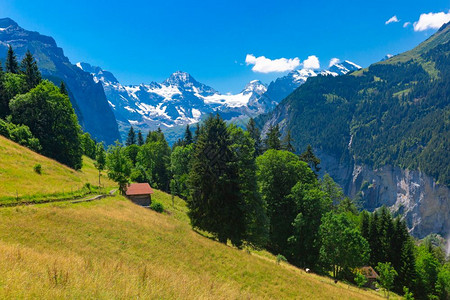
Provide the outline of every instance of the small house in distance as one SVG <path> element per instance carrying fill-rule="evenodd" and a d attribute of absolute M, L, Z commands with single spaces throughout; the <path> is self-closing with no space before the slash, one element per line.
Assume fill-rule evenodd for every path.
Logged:
<path fill-rule="evenodd" d="M 373 289 L 375 288 L 375 283 L 379 276 L 374 269 L 370 266 L 365 266 L 361 268 L 358 269 L 360 270 L 361 274 L 365 276 L 367 280 L 366 286 Z"/>
<path fill-rule="evenodd" d="M 128 198 L 133 202 L 139 205 L 144 206 L 149 206 L 151 203 L 151 194 L 153 194 L 154 193 L 152 189 L 148 183 L 134 183 L 128 185 L 126 193 L 127 198 Z"/>

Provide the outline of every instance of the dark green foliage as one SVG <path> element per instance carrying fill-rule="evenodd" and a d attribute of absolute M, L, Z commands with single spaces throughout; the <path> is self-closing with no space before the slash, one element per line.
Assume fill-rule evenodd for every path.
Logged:
<path fill-rule="evenodd" d="M 290 193 L 292 188 L 299 182 L 306 184 L 310 184 L 315 183 L 316 179 L 313 173 L 305 163 L 300 161 L 298 157 L 291 152 L 280 150 L 269 150 L 257 158 L 257 175 L 261 197 L 267 205 L 267 213 L 270 225 L 269 230 L 269 241 L 268 248 L 275 253 L 287 254 L 288 244 L 288 238 L 293 235 L 292 223 L 297 215 L 296 203 L 294 199 L 287 197 Z"/>
<path fill-rule="evenodd" d="M 140 147 L 137 155 L 135 164 L 139 172 L 141 180 L 145 179 L 151 186 L 168 192 L 170 189 L 170 160 L 171 150 L 166 141 L 162 132 L 154 131 L 148 134 L 146 142 L 143 146 Z"/>
<path fill-rule="evenodd" d="M 144 140 L 141 130 L 138 131 L 137 140 L 137 144 L 138 146 L 142 146 L 145 143 Z"/>
<path fill-rule="evenodd" d="M 163 213 L 164 211 L 164 207 L 162 203 L 156 201 L 152 201 L 151 205 L 150 206 L 151 209 L 159 213 Z"/>
<path fill-rule="evenodd" d="M 24 125 L 17 125 L 7 121 L 0 119 L 0 134 L 9 139 L 36 152 L 40 152 L 42 149 L 41 145 L 38 139 L 34 137 L 30 130 L 28 126 Z"/>
<path fill-rule="evenodd" d="M 64 81 L 61 81 L 60 86 L 60 92 L 63 94 L 68 95 L 68 92 L 65 84 Z"/>
<path fill-rule="evenodd" d="M 171 194 L 179 196 L 185 199 L 189 196 L 188 179 L 189 179 L 190 163 L 194 147 L 191 145 L 186 146 L 181 146 L 175 147 L 171 154 L 171 159 L 170 157 L 171 164 L 170 168 L 173 178 L 171 182 Z"/>
<path fill-rule="evenodd" d="M 318 188 L 317 184 L 312 185 L 299 182 L 292 189 L 291 194 L 287 197 L 296 203 L 296 209 L 297 215 L 292 223 L 293 229 L 293 235 L 288 239 L 291 252 L 292 262 L 296 265 L 302 267 L 307 267 L 311 268 L 318 267 L 319 256 L 319 252 L 321 245 L 319 233 L 319 228 L 321 224 L 322 216 L 331 209 L 331 203 L 330 199 L 323 191 Z"/>
<path fill-rule="evenodd" d="M 193 143 L 193 139 L 192 132 L 191 132 L 189 124 L 186 127 L 185 133 L 183 141 L 184 146 L 185 145 L 189 145 Z"/>
<path fill-rule="evenodd" d="M 244 238 L 246 242 L 258 248 L 264 247 L 268 241 L 269 223 L 266 211 L 266 204 L 261 197 L 258 190 L 256 174 L 255 149 L 255 142 L 251 137 L 249 132 L 245 132 L 240 128 L 230 124 L 228 129 L 232 143 L 231 150 L 236 156 L 239 180 L 239 187 L 244 204 L 245 222 L 246 230 Z"/>
<path fill-rule="evenodd" d="M 274 126 L 271 125 L 268 130 L 267 135 L 264 141 L 266 150 L 272 149 L 275 150 L 281 150 L 282 148 L 280 139 L 281 135 L 278 124 Z"/>
<path fill-rule="evenodd" d="M 295 149 L 292 143 L 294 141 L 291 135 L 291 131 L 289 129 L 285 137 L 283 138 L 282 145 L 283 150 L 289 151 L 293 153 L 295 153 Z"/>
<path fill-rule="evenodd" d="M 130 130 L 129 130 L 126 142 L 126 146 L 128 146 L 133 145 L 137 143 L 136 134 L 135 134 L 133 126 L 131 126 Z"/>
<path fill-rule="evenodd" d="M 68 97 L 60 93 L 60 90 L 50 82 L 45 80 L 40 83 L 36 88 L 25 94 L 16 96 L 10 103 L 10 107 L 12 115 L 12 121 L 17 124 L 23 124 L 28 126 L 35 137 L 38 138 L 42 147 L 42 154 L 54 159 L 75 169 L 80 169 L 82 165 L 82 148 L 80 139 L 81 131 L 77 118 Z"/>
<path fill-rule="evenodd" d="M 81 135 L 81 141 L 83 152 L 83 154 L 93 159 L 95 159 L 96 155 L 96 143 L 91 137 L 89 133 L 85 133 Z"/>
<path fill-rule="evenodd" d="M 190 196 L 187 202 L 189 209 L 189 216 L 192 226 L 213 233 L 221 243 L 226 243 L 229 238 L 235 246 L 240 246 L 245 233 L 245 220 L 244 201 L 240 189 L 237 160 L 231 149 L 232 142 L 225 123 L 217 114 L 216 116 L 209 116 L 200 130 L 192 158 L 192 165 L 190 173 Z"/>
<path fill-rule="evenodd" d="M 106 163 L 108 171 L 108 177 L 114 181 L 118 183 L 120 192 L 123 194 L 126 192 L 127 186 L 129 182 L 129 178 L 131 173 L 132 163 L 125 154 L 123 148 L 119 142 L 116 142 L 116 145 L 109 147 L 107 155 Z"/>
<path fill-rule="evenodd" d="M 27 92 L 26 87 L 25 76 L 17 74 L 9 73 L 0 73 L 0 118 L 4 118 L 11 113 L 9 106 L 9 101 L 17 95 Z"/>
<path fill-rule="evenodd" d="M 321 248 L 320 249 L 320 260 L 326 270 L 333 270 L 333 277 L 338 278 L 341 272 L 352 268 L 359 267 L 367 263 L 370 249 L 367 240 L 362 237 L 356 225 L 346 214 L 335 214 L 329 211 L 323 218 L 320 227 Z"/>
<path fill-rule="evenodd" d="M 300 159 L 305 162 L 309 165 L 311 169 L 315 170 L 315 172 L 319 172 L 320 171 L 320 167 L 317 166 L 320 164 L 320 160 L 313 152 L 311 145 L 308 145 L 306 150 L 300 155 Z"/>
<path fill-rule="evenodd" d="M 39 84 L 42 79 L 41 74 L 38 68 L 37 64 L 32 55 L 30 51 L 27 51 L 26 54 L 21 63 L 21 73 L 25 75 L 26 85 L 26 90 L 30 90 Z"/>
<path fill-rule="evenodd" d="M 6 72 L 16 74 L 20 73 L 19 72 L 19 67 L 16 56 L 10 44 L 8 47 L 8 49 L 6 61 Z"/>
<path fill-rule="evenodd" d="M 133 166 L 135 166 L 137 162 L 137 157 L 139 152 L 141 148 L 137 145 L 135 144 L 131 144 L 131 145 L 124 147 L 124 153 L 132 163 Z"/>
<path fill-rule="evenodd" d="M 250 135 L 250 137 L 254 140 L 255 156 L 256 157 L 262 154 L 263 150 L 263 146 L 261 138 L 261 134 L 260 130 L 256 125 L 256 121 L 252 118 L 250 118 L 248 122 L 246 130 Z"/>
<path fill-rule="evenodd" d="M 42 165 L 40 164 L 36 164 L 36 166 L 35 164 L 33 168 L 34 172 L 36 172 L 38 174 L 42 174 Z"/>

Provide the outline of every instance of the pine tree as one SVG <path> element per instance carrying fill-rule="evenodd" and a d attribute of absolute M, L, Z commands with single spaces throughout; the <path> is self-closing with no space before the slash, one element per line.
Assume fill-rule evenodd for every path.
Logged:
<path fill-rule="evenodd" d="M 6 72 L 17 74 L 19 73 L 19 67 L 16 56 L 11 45 L 9 45 L 6 61 Z"/>
<path fill-rule="evenodd" d="M 229 238 L 235 246 L 240 246 L 245 232 L 245 217 L 243 209 L 244 205 L 240 189 L 238 169 L 235 155 L 231 150 L 231 141 L 226 124 L 218 114 L 214 116 L 209 116 L 202 127 L 198 136 L 192 159 L 192 165 L 190 173 L 190 197 L 187 202 L 189 210 L 188 214 L 193 227 L 210 232 L 216 236 L 220 242 L 226 243 Z"/>
<path fill-rule="evenodd" d="M 198 137 L 200 134 L 200 130 L 201 130 L 199 122 L 198 124 L 197 122 L 196 127 L 194 134 L 194 142 L 197 142 Z"/>
<path fill-rule="evenodd" d="M 274 126 L 270 126 L 265 140 L 265 144 L 266 150 L 272 149 L 277 150 L 281 150 L 281 143 L 280 138 L 281 134 L 280 133 L 278 124 Z"/>
<path fill-rule="evenodd" d="M 32 55 L 30 51 L 27 51 L 26 54 L 21 63 L 21 71 L 25 76 L 27 86 L 27 90 L 30 90 L 40 83 L 39 82 L 42 80 L 41 74 L 38 68 L 37 64 Z"/>
<path fill-rule="evenodd" d="M 138 146 L 142 146 L 144 144 L 144 140 L 141 130 L 139 130 L 138 133 L 137 138 L 137 142 Z"/>
<path fill-rule="evenodd" d="M 126 146 L 128 146 L 136 144 L 136 134 L 135 134 L 133 126 L 131 126 L 130 131 L 129 129 L 128 136 L 126 142 Z"/>
<path fill-rule="evenodd" d="M 251 138 L 254 140 L 255 156 L 256 157 L 262 154 L 262 146 L 261 133 L 259 129 L 256 125 L 256 123 L 253 118 L 250 118 L 246 128 L 249 133 Z"/>
<path fill-rule="evenodd" d="M 68 95 L 68 92 L 64 82 L 62 81 L 61 80 L 60 87 L 60 92 L 63 94 Z"/>
<path fill-rule="evenodd" d="M 193 143 L 193 139 L 192 132 L 191 132 L 189 124 L 186 127 L 184 138 L 184 145 L 189 145 Z"/>
<path fill-rule="evenodd" d="M 300 159 L 305 162 L 307 162 L 311 169 L 315 170 L 316 173 L 320 171 L 321 168 L 317 166 L 321 163 L 319 162 L 321 162 L 319 158 L 314 155 L 311 145 L 308 145 L 306 150 L 300 155 Z"/>
<path fill-rule="evenodd" d="M 292 144 L 293 140 L 291 136 L 291 132 L 289 129 L 286 135 L 283 140 L 283 149 L 290 152 L 295 153 L 295 149 L 293 145 Z"/>

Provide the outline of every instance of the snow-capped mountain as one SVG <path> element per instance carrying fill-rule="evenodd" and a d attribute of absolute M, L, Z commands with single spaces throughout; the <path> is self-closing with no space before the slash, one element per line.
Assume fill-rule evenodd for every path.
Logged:
<path fill-rule="evenodd" d="M 285 76 L 279 78 L 269 84 L 267 91 L 265 94 L 266 97 L 270 99 L 274 102 L 278 104 L 282 100 L 290 94 L 297 88 L 304 83 L 305 83 L 308 78 L 320 75 L 325 76 L 329 75 L 333 76 L 337 76 L 346 74 L 349 72 L 357 70 L 361 68 L 360 66 L 352 62 L 345 60 L 345 61 L 336 63 L 332 65 L 326 70 L 316 71 L 318 70 L 304 69 L 294 70 L 290 72 Z"/>
<path fill-rule="evenodd" d="M 122 135 L 124 136 L 131 125 L 143 131 L 154 130 L 159 127 L 165 129 L 182 126 L 199 122 L 203 117 L 211 113 L 219 112 L 224 120 L 235 120 L 239 118 L 246 118 L 269 112 L 283 99 L 306 81 L 310 77 L 321 75 L 338 76 L 360 68 L 357 64 L 347 61 L 333 65 L 327 70 L 317 71 L 309 69 L 295 70 L 271 83 L 268 87 L 258 80 L 254 80 L 247 84 L 239 94 L 222 94 L 210 87 L 197 81 L 189 74 L 185 72 L 177 71 L 161 83 L 153 82 L 148 84 L 132 85 L 122 85 L 112 73 L 86 63 L 77 63 L 78 67 L 93 76 L 94 81 L 103 85 L 108 101 L 114 112 Z"/>
<path fill-rule="evenodd" d="M 153 130 L 158 127 L 165 128 L 195 123 L 201 120 L 205 115 L 218 111 L 227 120 L 242 116 L 253 116 L 266 111 L 266 103 L 261 98 L 268 88 L 259 81 L 251 81 L 239 94 L 222 94 L 210 87 L 197 81 L 189 73 L 178 71 L 174 73 L 162 83 L 152 82 L 148 84 L 132 85 L 121 85 L 112 73 L 90 65 L 86 63 L 78 63 L 77 66 L 81 69 L 92 74 L 95 82 L 101 82 L 104 88 L 109 103 L 112 108 L 121 127 L 128 127 L 132 125 L 142 130 Z"/>

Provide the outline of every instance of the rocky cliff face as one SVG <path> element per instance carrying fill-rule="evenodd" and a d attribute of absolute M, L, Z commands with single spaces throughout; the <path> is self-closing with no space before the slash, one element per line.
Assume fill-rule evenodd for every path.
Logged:
<path fill-rule="evenodd" d="M 27 50 L 31 51 L 36 60 L 43 77 L 50 80 L 59 86 L 61 81 L 64 81 L 69 92 L 69 96 L 83 130 L 90 133 L 97 141 L 104 141 L 107 145 L 113 144 L 115 140 L 120 140 L 117 124 L 113 113 L 107 101 L 102 85 L 95 82 L 90 74 L 81 70 L 70 62 L 61 48 L 57 46 L 55 40 L 51 37 L 23 29 L 19 25 L 9 18 L 0 19 L 0 60 L 4 60 L 6 56 L 8 44 L 12 46 L 19 60 L 23 58 Z"/>
<path fill-rule="evenodd" d="M 405 170 L 398 167 L 387 165 L 377 169 L 372 168 L 366 165 L 359 165 L 351 161 L 341 162 L 333 156 L 322 151 L 316 150 L 321 160 L 322 172 L 327 172 L 343 187 L 346 194 L 355 199 L 366 209 L 370 211 L 384 205 L 390 208 L 393 213 L 403 215 L 411 232 L 415 237 L 422 238 L 432 233 L 438 233 L 445 237 L 450 233 L 450 193 L 450 189 L 445 186 L 436 183 L 434 179 L 417 170 Z"/>

